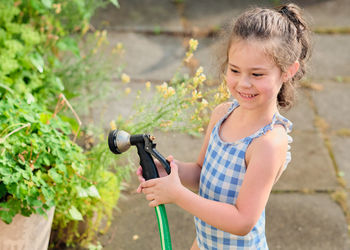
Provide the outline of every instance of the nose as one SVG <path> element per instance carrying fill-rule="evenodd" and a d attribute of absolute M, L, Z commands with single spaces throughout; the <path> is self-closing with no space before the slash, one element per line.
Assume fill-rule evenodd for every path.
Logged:
<path fill-rule="evenodd" d="M 239 86 L 241 87 L 248 88 L 252 87 L 252 85 L 250 81 L 249 77 L 245 76 L 242 75 L 239 80 L 238 83 Z"/>

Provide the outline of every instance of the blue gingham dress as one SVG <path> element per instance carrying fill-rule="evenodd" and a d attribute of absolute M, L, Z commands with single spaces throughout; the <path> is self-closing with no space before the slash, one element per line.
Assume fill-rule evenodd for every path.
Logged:
<path fill-rule="evenodd" d="M 245 158 L 246 149 L 253 140 L 271 130 L 275 124 L 282 124 L 288 133 L 291 131 L 292 123 L 278 113 L 274 115 L 271 123 L 260 129 L 255 133 L 238 141 L 230 143 L 222 141 L 219 135 L 219 130 L 223 122 L 232 112 L 235 108 L 239 106 L 238 102 L 234 100 L 227 113 L 214 127 L 211 134 L 200 177 L 199 195 L 207 199 L 223 202 L 230 204 L 235 204 L 246 171 Z M 197 242 L 200 249 L 236 249 L 240 250 L 253 249 L 268 249 L 265 234 L 265 209 L 254 227 L 246 236 L 237 236 L 213 227 L 205 222 L 196 217 L 194 217 L 197 234 Z M 291 155 L 288 149 L 284 170 L 291 159 Z M 293 141 L 288 134 L 289 143 Z"/>

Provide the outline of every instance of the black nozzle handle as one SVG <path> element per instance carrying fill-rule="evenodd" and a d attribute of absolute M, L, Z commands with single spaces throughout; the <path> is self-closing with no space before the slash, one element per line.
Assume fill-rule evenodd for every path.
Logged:
<path fill-rule="evenodd" d="M 136 145 L 137 149 L 140 160 L 140 164 L 142 168 L 142 174 L 146 181 L 147 180 L 156 178 L 160 177 L 159 176 L 156 166 L 152 157 L 150 153 L 146 152 L 144 149 L 144 145 L 143 143 L 139 143 L 137 144 Z"/>
<path fill-rule="evenodd" d="M 159 160 L 162 165 L 167 173 L 169 175 L 171 171 L 170 162 L 167 160 L 166 160 L 164 156 L 159 153 L 156 149 L 157 148 L 153 148 L 152 150 L 152 154 L 155 158 Z"/>

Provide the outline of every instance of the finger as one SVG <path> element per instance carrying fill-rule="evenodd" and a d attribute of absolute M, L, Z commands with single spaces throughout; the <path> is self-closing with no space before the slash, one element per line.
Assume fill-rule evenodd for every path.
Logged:
<path fill-rule="evenodd" d="M 151 207 L 155 207 L 159 205 L 158 204 L 156 200 L 152 200 L 148 205 Z"/>
<path fill-rule="evenodd" d="M 175 159 L 174 158 L 172 155 L 168 155 L 170 156 L 167 156 L 166 161 L 167 159 L 170 163 L 171 162 Z"/>
<path fill-rule="evenodd" d="M 178 167 L 176 163 L 175 164 L 173 160 L 171 163 L 170 161 L 171 173 L 171 174 L 175 174 L 174 173 L 178 174 Z"/>
<path fill-rule="evenodd" d="M 157 183 L 157 179 L 153 179 L 143 182 L 140 184 L 142 188 L 148 188 L 153 186 Z"/>
<path fill-rule="evenodd" d="M 142 193 L 147 195 L 148 194 L 152 193 L 151 189 L 149 188 L 142 188 Z"/>
<path fill-rule="evenodd" d="M 147 200 L 152 201 L 156 198 L 155 197 L 154 194 L 147 194 L 146 197 Z"/>
<path fill-rule="evenodd" d="M 138 193 L 142 193 L 142 189 L 141 184 L 140 184 L 137 189 L 136 192 Z"/>
<path fill-rule="evenodd" d="M 145 180 L 142 176 L 138 176 L 139 183 L 140 182 L 142 182 L 140 183 L 145 182 Z"/>
<path fill-rule="evenodd" d="M 139 167 L 136 171 L 136 173 L 138 176 L 142 176 L 143 170 L 142 172 L 142 168 L 140 165 Z"/>

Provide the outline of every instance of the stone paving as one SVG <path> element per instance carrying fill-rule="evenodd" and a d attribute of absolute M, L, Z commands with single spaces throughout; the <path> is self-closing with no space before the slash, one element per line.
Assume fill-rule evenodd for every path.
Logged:
<path fill-rule="evenodd" d="M 297 105 L 285 115 L 294 122 L 292 151 L 293 159 L 287 170 L 275 186 L 266 209 L 267 220 L 266 229 L 270 249 L 311 250 L 341 250 L 350 249 L 349 225 L 350 219 L 350 163 L 350 110 L 350 81 L 350 34 L 315 34 L 313 55 L 308 76 L 311 85 L 300 89 Z M 215 58 L 212 50 L 215 46 L 215 39 L 203 35 L 209 30 L 218 28 L 227 20 L 251 5 L 271 6 L 274 1 L 203 0 L 195 1 L 119 0 L 120 10 L 110 6 L 99 11 L 93 20 L 95 26 L 107 28 L 111 43 L 122 42 L 125 47 L 125 72 L 131 76 L 133 89 L 143 90 L 143 83 L 149 80 L 159 83 L 169 80 L 180 64 L 185 51 L 184 44 L 190 32 L 199 39 L 199 48 L 195 55 L 200 65 L 204 67 L 209 79 L 215 79 Z M 113 223 L 108 234 L 99 236 L 99 240 L 105 249 L 125 250 L 130 249 L 160 249 L 160 245 L 155 213 L 153 209 L 148 207 L 144 197 L 136 193 L 137 179 L 133 176 L 118 204 Z M 346 0 L 297 1 L 304 9 L 313 29 L 328 28 L 350 27 L 350 2 Z M 195 161 L 198 154 L 202 139 L 176 133 L 156 133 L 158 150 L 164 155 L 173 154 L 176 158 L 186 161 Z M 192 216 L 173 205 L 166 205 L 173 245 L 173 249 L 189 249 L 195 236 L 195 230 Z M 110 99 L 111 103 L 102 117 L 98 117 L 103 105 L 95 109 L 93 116 L 108 125 L 110 120 L 114 119 L 120 114 L 128 114 L 127 103 L 121 103 L 114 99 L 112 93 Z M 333 198 L 343 196 L 334 194 L 347 194 L 347 198 Z"/>

